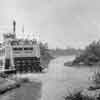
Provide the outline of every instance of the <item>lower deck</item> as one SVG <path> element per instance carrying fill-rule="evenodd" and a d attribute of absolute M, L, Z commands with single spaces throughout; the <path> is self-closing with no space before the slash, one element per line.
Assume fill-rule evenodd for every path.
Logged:
<path fill-rule="evenodd" d="M 18 72 L 41 72 L 42 71 L 42 67 L 40 65 L 40 58 L 34 57 L 17 57 L 13 59 L 14 61 L 14 66 L 13 66 L 17 73 Z M 11 64 L 10 61 L 11 63 L 10 59 L 6 59 L 5 68 L 6 69 L 10 69 L 11 68 Z"/>

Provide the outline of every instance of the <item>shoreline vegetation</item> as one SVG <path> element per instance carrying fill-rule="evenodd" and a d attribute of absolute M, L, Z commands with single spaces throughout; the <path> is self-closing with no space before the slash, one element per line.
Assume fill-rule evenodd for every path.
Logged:
<path fill-rule="evenodd" d="M 71 56 L 76 55 L 76 56 L 80 55 L 83 51 L 84 50 L 72 48 L 60 49 L 62 48 L 50 49 L 49 50 L 48 45 L 49 44 L 45 43 L 40 42 L 39 46 L 40 44 L 40 56 L 41 54 L 40 58 L 41 64 L 44 68 L 48 68 L 48 63 L 49 65 L 50 61 L 58 57 L 63 56 Z"/>
<path fill-rule="evenodd" d="M 77 56 L 76 57 L 73 61 L 69 62 L 65 62 L 64 65 L 67 66 L 88 66 L 93 67 L 91 66 L 96 66 L 100 65 L 100 41 L 94 41 L 86 47 L 83 51 L 84 52 L 79 53 L 81 54 Z"/>
<path fill-rule="evenodd" d="M 53 55 L 51 55 L 48 48 L 48 44 L 47 43 L 43 43 L 41 41 L 39 45 L 40 47 L 40 56 L 41 54 L 40 59 L 41 66 L 43 66 L 43 68 L 48 68 L 48 65 L 52 59 L 54 59 Z"/>
<path fill-rule="evenodd" d="M 62 48 L 50 49 L 48 48 L 48 44 L 46 43 L 44 43 L 40 42 L 40 50 L 41 58 L 40 56 L 41 61 L 41 65 L 45 68 L 47 68 L 49 63 L 51 60 L 61 56 L 69 56 L 76 55 L 76 56 L 80 55 L 83 51 L 80 49 L 71 48 L 61 49 Z"/>

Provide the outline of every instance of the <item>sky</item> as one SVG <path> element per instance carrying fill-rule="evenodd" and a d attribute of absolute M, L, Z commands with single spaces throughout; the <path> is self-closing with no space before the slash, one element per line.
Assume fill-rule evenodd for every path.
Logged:
<path fill-rule="evenodd" d="M 94 40 L 99 40 L 100 38 L 100 0 L 0 0 L 0 41 L 2 41 L 2 35 L 4 32 L 8 32 L 12 31 L 12 23 L 14 19 L 16 20 L 16 24 L 17 24 L 16 28 L 16 32 L 18 37 L 31 37 L 36 35 L 39 36 L 41 41 L 47 42 L 50 48 L 65 48 L 69 47 L 82 48 L 89 44 L 90 43 Z M 24 25 L 24 34 L 22 31 Z"/>

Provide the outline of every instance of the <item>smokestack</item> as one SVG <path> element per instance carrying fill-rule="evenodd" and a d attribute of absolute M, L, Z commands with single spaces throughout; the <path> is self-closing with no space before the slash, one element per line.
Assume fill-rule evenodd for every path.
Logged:
<path fill-rule="evenodd" d="M 17 21 L 13 20 L 13 33 L 16 33 L 16 22 Z"/>
<path fill-rule="evenodd" d="M 24 24 L 22 27 L 22 32 L 24 35 Z"/>

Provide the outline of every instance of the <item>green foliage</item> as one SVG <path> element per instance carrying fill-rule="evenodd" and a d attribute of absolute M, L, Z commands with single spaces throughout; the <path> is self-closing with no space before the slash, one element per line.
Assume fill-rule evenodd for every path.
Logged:
<path fill-rule="evenodd" d="M 76 58 L 73 63 L 75 64 L 76 62 L 76 64 L 80 63 L 84 63 L 86 65 L 92 65 L 98 63 L 100 60 L 100 41 L 97 42 L 93 41 L 90 45 L 86 47 L 82 54 L 81 53 L 79 57 L 76 57 Z"/>

